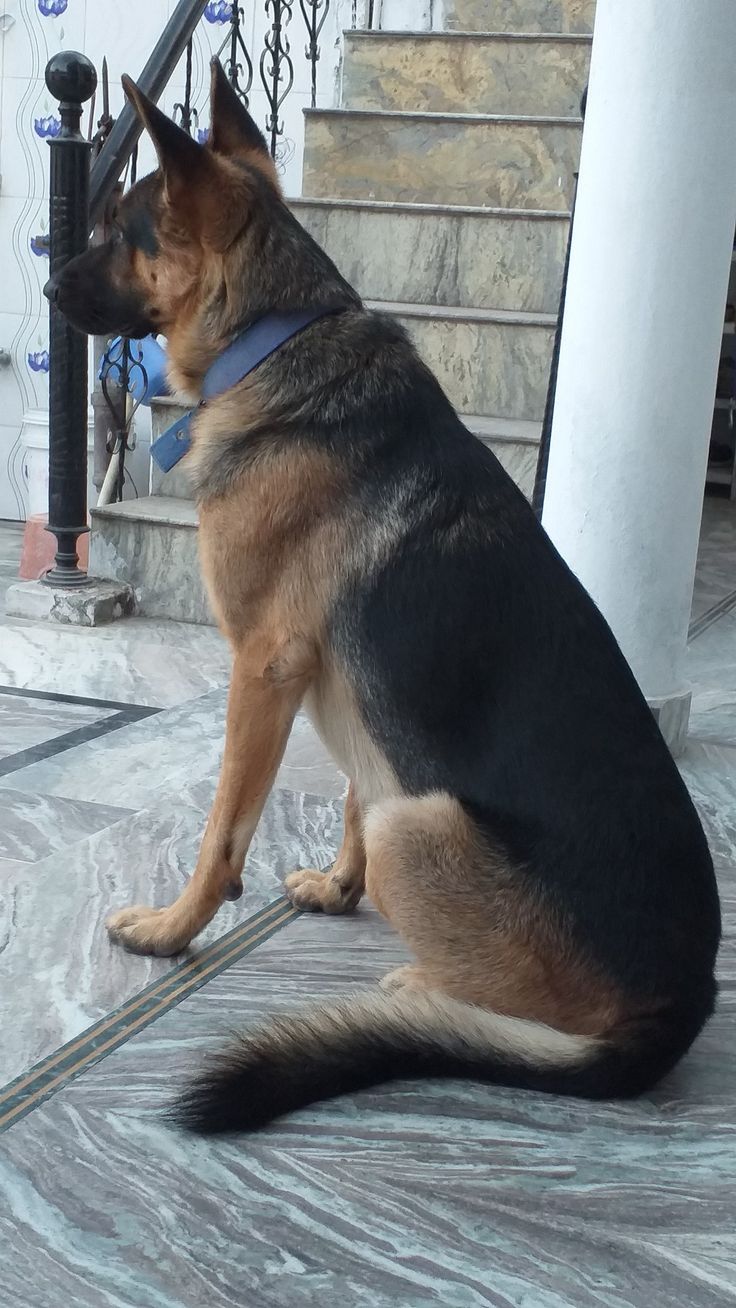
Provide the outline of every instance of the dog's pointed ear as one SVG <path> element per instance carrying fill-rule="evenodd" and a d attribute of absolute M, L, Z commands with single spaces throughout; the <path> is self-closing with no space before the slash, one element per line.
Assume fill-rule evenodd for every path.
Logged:
<path fill-rule="evenodd" d="M 210 125 L 209 146 L 216 153 L 227 156 L 246 153 L 260 155 L 270 163 L 270 156 L 265 138 L 234 89 L 218 59 L 212 58 L 211 65 L 210 105 Z"/>
<path fill-rule="evenodd" d="M 248 199 L 243 179 L 233 175 L 233 169 L 195 141 L 145 96 L 128 76 L 124 76 L 122 81 L 125 92 L 153 141 L 164 182 L 164 200 L 176 213 L 178 221 L 205 245 L 221 253 L 229 246 L 248 221 Z"/>
<path fill-rule="evenodd" d="M 168 199 L 174 201 L 182 190 L 191 186 L 196 179 L 203 176 L 207 172 L 208 161 L 204 149 L 156 106 L 135 84 L 126 74 L 122 76 L 123 89 L 152 140 L 164 179 Z"/>

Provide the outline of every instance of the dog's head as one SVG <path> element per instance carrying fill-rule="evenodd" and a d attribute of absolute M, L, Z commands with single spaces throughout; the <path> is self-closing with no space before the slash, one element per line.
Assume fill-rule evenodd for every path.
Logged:
<path fill-rule="evenodd" d="M 219 336 L 248 312 L 248 284 L 240 240 L 248 231 L 258 249 L 258 234 L 247 230 L 268 224 L 268 208 L 283 209 L 278 180 L 263 137 L 230 85 L 218 61 L 212 61 L 210 134 L 206 145 L 200 145 L 161 112 L 127 77 L 123 79 L 125 91 L 155 145 L 160 168 L 134 185 L 118 204 L 110 238 L 73 259 L 46 284 L 45 293 L 75 327 L 90 334 L 141 337 L 155 331 L 171 338 L 182 331 L 199 336 L 199 349 L 217 348 Z M 255 301 L 263 300 L 262 285 L 255 286 Z M 262 269 L 255 268 L 255 282 L 262 283 Z M 237 281 L 237 295 L 230 293 L 233 276 Z"/>

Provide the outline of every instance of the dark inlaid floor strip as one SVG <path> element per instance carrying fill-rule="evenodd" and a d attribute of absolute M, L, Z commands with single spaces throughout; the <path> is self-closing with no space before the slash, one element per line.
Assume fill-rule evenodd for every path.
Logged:
<path fill-rule="evenodd" d="M 140 717 L 150 716 L 162 711 L 160 707 L 143 706 L 129 703 L 50 691 L 45 691 L 13 686 L 0 685 L 0 695 L 3 695 L 61 703 L 134 713 Z"/>
<path fill-rule="evenodd" d="M 0 1131 L 7 1129 L 94 1064 L 122 1045 L 132 1036 L 268 939 L 300 914 L 290 902 L 282 897 L 225 935 L 195 957 L 186 960 L 120 1007 L 5 1086 L 0 1093 Z"/>
<path fill-rule="evenodd" d="M 0 686 L 0 697 L 7 696 L 110 710 L 115 710 L 109 716 L 98 721 L 59 735 L 0 760 L 0 777 L 5 777 L 41 761 L 47 760 L 69 750 L 161 712 L 161 708 L 128 704 L 86 697 L 37 691 L 14 687 Z"/>

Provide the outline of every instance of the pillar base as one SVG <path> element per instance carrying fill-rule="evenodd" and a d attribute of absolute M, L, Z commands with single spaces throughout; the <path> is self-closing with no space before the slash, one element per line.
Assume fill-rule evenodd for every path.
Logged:
<path fill-rule="evenodd" d="M 687 740 L 692 693 L 688 690 L 672 696 L 661 698 L 649 698 L 647 702 L 654 715 L 663 736 L 673 756 L 677 759 L 684 751 Z"/>
<path fill-rule="evenodd" d="M 136 605 L 132 587 L 124 583 L 89 577 L 86 584 L 73 588 L 56 586 L 40 581 L 23 581 L 10 586 L 6 598 L 6 613 L 10 616 L 36 620 L 47 620 L 66 625 L 93 627 L 111 622 L 134 613 Z"/>
<path fill-rule="evenodd" d="M 33 514 L 28 517 L 24 530 L 22 553 L 19 571 L 20 580 L 36 580 L 54 566 L 57 543 L 53 535 L 47 531 L 48 514 Z M 86 570 L 88 566 L 89 544 L 89 534 L 85 533 L 78 538 L 77 549 L 80 567 Z"/>

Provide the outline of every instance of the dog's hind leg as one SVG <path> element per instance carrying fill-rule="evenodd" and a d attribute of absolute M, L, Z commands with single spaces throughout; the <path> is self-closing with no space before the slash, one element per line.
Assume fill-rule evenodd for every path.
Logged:
<path fill-rule="evenodd" d="M 214 804 L 209 818 L 195 872 L 180 897 L 169 907 L 162 909 L 134 906 L 113 914 L 106 923 L 111 938 L 133 952 L 168 955 L 180 952 L 209 922 L 226 899 L 236 899 L 242 892 L 241 879 L 246 853 L 281 760 L 296 711 L 303 696 L 307 677 L 304 667 L 290 668 L 287 659 L 270 659 L 257 649 L 236 651 L 229 694 L 224 757 Z"/>
<path fill-rule="evenodd" d="M 403 987 L 441 992 L 459 1001 L 513 1017 L 530 1019 L 575 1034 L 598 1034 L 616 1020 L 619 997 L 564 934 L 556 913 L 530 889 L 525 872 L 515 867 L 503 846 L 481 832 L 459 803 L 447 793 L 384 800 L 367 811 L 364 827 L 367 860 L 366 891 L 415 956 L 413 964 L 385 977 L 386 988 Z"/>
<path fill-rule="evenodd" d="M 344 832 L 342 844 L 332 869 L 326 873 L 310 869 L 295 871 L 287 877 L 285 883 L 288 896 L 297 907 L 303 910 L 320 911 L 333 914 L 347 912 L 354 908 L 363 895 L 365 884 L 366 859 L 362 828 L 362 816 L 354 785 L 351 781 L 347 795 L 344 812 Z"/>

